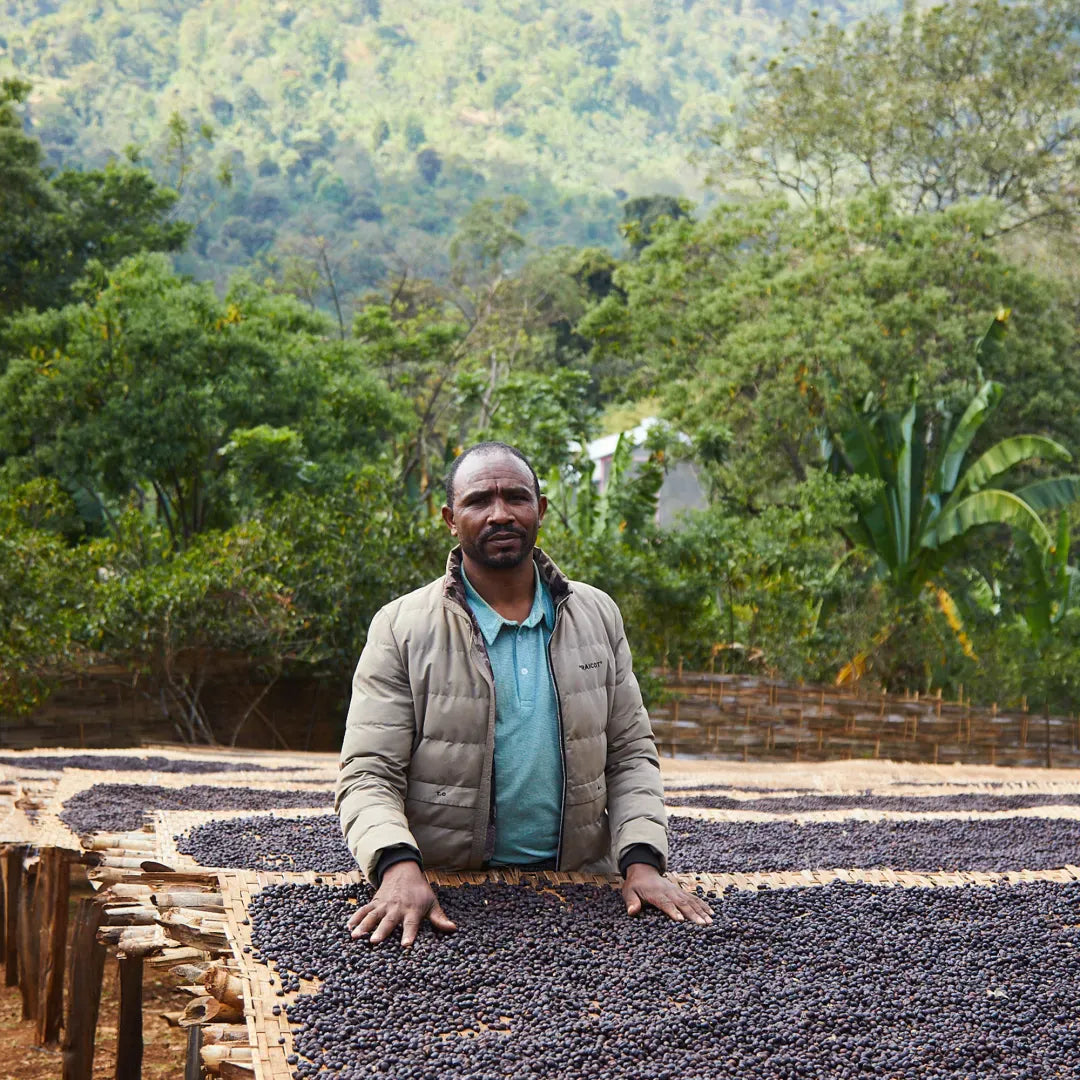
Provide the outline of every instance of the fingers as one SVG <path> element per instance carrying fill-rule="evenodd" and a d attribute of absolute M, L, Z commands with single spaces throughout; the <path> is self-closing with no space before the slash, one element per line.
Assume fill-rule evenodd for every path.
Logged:
<path fill-rule="evenodd" d="M 681 890 L 675 896 L 675 903 L 684 916 L 699 925 L 706 925 L 712 922 L 711 913 L 706 910 L 698 897 Z"/>
<path fill-rule="evenodd" d="M 674 898 L 669 894 L 666 893 L 656 898 L 652 903 L 666 914 L 675 922 L 681 922 L 686 920 Z"/>
<path fill-rule="evenodd" d="M 385 940 L 402 921 L 402 913 L 397 909 L 389 909 L 382 914 L 381 920 L 371 934 L 370 943 L 377 944 Z M 372 914 L 377 916 L 377 912 Z M 415 937 L 415 930 L 413 936 Z"/>
<path fill-rule="evenodd" d="M 353 938 L 356 938 L 369 933 L 380 921 L 384 913 L 384 909 L 380 906 L 368 911 L 351 929 Z"/>
<path fill-rule="evenodd" d="M 660 910 L 675 922 L 689 921 L 699 925 L 710 925 L 713 920 L 712 910 L 703 899 L 670 883 L 665 883 L 664 888 L 641 891 L 633 888 L 624 887 L 623 893 L 627 908 L 627 914 L 632 916 L 640 913 L 644 902 Z"/>
<path fill-rule="evenodd" d="M 457 930 L 456 924 L 446 915 L 437 900 L 429 911 L 429 918 L 434 928 L 440 931 L 447 932 L 452 932 Z"/>
<path fill-rule="evenodd" d="M 415 910 L 410 910 L 406 912 L 402 926 L 402 938 L 401 943 L 402 947 L 409 947 L 414 942 L 420 927 L 422 919 L 421 914 Z"/>
<path fill-rule="evenodd" d="M 350 917 L 347 922 L 347 927 L 350 931 L 354 930 L 367 914 L 373 910 L 377 905 L 373 903 L 369 903 L 357 909 Z"/>
<path fill-rule="evenodd" d="M 377 944 L 389 937 L 397 926 L 402 925 L 402 946 L 410 946 L 415 940 L 424 919 L 428 917 L 437 931 L 454 932 L 458 928 L 435 900 L 428 910 L 423 902 L 401 902 L 376 899 L 360 908 L 349 918 L 347 926 L 352 937 L 356 939 L 370 934 L 370 943 Z"/>

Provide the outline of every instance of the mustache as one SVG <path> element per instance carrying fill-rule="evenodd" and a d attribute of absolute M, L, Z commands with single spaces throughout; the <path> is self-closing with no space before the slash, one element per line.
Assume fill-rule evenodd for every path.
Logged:
<path fill-rule="evenodd" d="M 492 539 L 513 537 L 524 539 L 526 535 L 526 531 L 522 528 L 515 526 L 493 526 L 484 531 L 480 537 L 480 542 L 485 542 Z"/>

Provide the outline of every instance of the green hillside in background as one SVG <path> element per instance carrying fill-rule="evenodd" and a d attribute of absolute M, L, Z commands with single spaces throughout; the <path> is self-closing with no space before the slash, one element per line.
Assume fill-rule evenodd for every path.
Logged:
<path fill-rule="evenodd" d="M 16 75 L 33 83 L 25 121 L 57 166 L 92 167 L 127 153 L 149 164 L 158 178 L 182 189 L 178 213 L 198 223 L 182 268 L 219 281 L 254 260 L 281 275 L 292 256 L 324 253 L 345 285 L 359 290 L 405 269 L 438 276 L 445 268 L 445 241 L 466 208 L 479 198 L 519 194 L 532 208 L 524 230 L 535 245 L 616 246 L 623 200 L 655 193 L 700 198 L 703 168 L 690 162 L 693 151 L 709 144 L 704 132 L 737 101 L 745 73 L 781 47 L 787 22 L 808 15 L 792 0 L 599 0 L 585 6 L 573 0 L 280 0 L 115 0 L 8 0 L 0 5 L 0 75 Z M 820 17 L 844 23 L 896 3 L 825 0 Z"/>

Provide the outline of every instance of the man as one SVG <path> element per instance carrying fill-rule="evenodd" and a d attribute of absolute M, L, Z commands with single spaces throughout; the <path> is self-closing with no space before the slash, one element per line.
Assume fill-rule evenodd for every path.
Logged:
<path fill-rule="evenodd" d="M 533 468 L 519 451 L 503 443 L 481 443 L 458 456 L 448 476 L 444 521 L 460 545 L 450 553 L 445 577 L 390 603 L 375 615 L 356 671 L 341 759 L 336 802 L 347 842 L 377 892 L 348 922 L 353 938 L 366 934 L 377 944 L 401 924 L 403 946 L 411 945 L 425 917 L 440 931 L 455 930 L 423 874 L 422 866 L 477 869 L 490 866 L 605 871 L 620 868 L 628 914 L 652 904 L 677 921 L 711 922 L 709 906 L 664 878 L 667 849 L 666 822 L 657 752 L 632 668 L 620 614 L 610 597 L 586 584 L 569 581 L 534 543 L 547 506 Z"/>

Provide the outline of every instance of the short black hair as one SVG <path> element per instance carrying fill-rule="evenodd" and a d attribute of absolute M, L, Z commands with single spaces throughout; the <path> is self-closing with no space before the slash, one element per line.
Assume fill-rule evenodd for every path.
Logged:
<path fill-rule="evenodd" d="M 468 457 L 478 454 L 490 454 L 500 452 L 506 452 L 518 459 L 526 465 L 533 479 L 535 493 L 538 501 L 541 493 L 539 480 L 535 470 L 524 453 L 515 447 L 500 441 L 484 441 L 469 447 L 456 457 L 450 466 L 444 481 L 446 503 L 452 510 L 454 505 L 455 479 L 458 469 Z"/>

